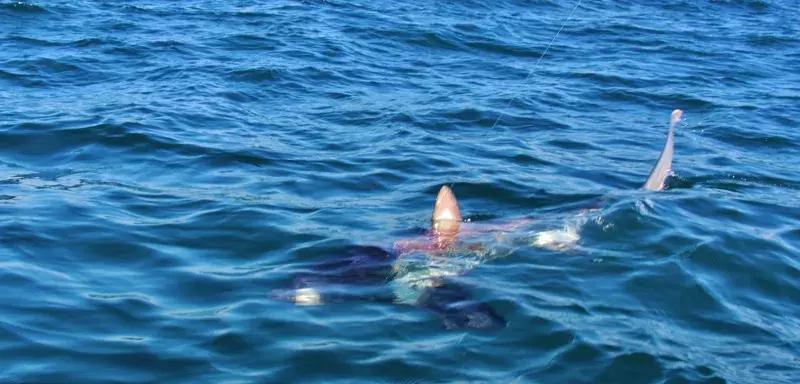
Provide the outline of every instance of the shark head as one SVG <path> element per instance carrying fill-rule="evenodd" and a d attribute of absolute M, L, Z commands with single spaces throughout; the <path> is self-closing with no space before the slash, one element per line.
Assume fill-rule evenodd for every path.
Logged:
<path fill-rule="evenodd" d="M 458 204 L 453 192 L 448 186 L 442 186 L 437 196 L 432 216 L 432 232 L 437 236 L 437 242 L 442 243 L 452 244 L 458 235 L 462 218 Z"/>

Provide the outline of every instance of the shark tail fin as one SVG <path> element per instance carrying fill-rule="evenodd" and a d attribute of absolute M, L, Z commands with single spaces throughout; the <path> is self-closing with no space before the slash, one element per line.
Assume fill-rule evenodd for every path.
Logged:
<path fill-rule="evenodd" d="M 658 191 L 664 188 L 666 179 L 671 170 L 674 153 L 674 133 L 676 125 L 681 119 L 683 111 L 679 109 L 672 111 L 670 122 L 669 130 L 665 146 L 658 160 L 642 188 L 647 190 Z"/>

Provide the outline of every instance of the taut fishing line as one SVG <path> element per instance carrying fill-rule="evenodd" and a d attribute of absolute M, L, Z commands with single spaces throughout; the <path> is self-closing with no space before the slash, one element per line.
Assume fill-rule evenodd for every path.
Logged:
<path fill-rule="evenodd" d="M 522 86 L 527 82 L 559 35 L 582 2 L 582 0 L 578 0 L 578 1 L 562 24 L 561 26 L 542 54 L 528 73 L 519 89 L 513 96 L 502 110 L 500 114 L 488 131 L 491 131 L 494 129 L 505 114 L 507 110 L 513 102 L 520 94 Z M 474 157 L 478 150 L 478 146 L 473 153 L 472 157 Z M 455 180 L 451 183 L 450 188 L 454 187 Z"/>

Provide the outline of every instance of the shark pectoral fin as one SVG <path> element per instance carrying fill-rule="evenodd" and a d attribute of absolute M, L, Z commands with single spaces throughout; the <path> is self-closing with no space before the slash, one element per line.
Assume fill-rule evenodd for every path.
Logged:
<path fill-rule="evenodd" d="M 677 109 L 672 112 L 670 122 L 669 130 L 666 143 L 664 148 L 649 176 L 642 188 L 648 190 L 656 191 L 664 189 L 666 179 L 671 170 L 674 152 L 674 133 L 676 125 L 680 120 L 682 116 L 682 110 Z"/>
<path fill-rule="evenodd" d="M 340 255 L 316 264 L 312 267 L 296 276 L 290 289 L 278 289 L 271 292 L 270 297 L 277 300 L 293 302 L 298 305 L 319 305 L 343 301 L 358 300 L 383 301 L 392 301 L 391 292 L 385 292 L 387 279 L 391 276 L 395 255 L 378 247 L 353 245 L 344 248 Z"/>
<path fill-rule="evenodd" d="M 417 302 L 417 306 L 431 311 L 440 316 L 446 329 L 469 329 L 492 330 L 505 328 L 508 322 L 493 310 L 489 304 L 474 300 L 468 291 L 462 286 L 450 281 L 437 286 L 427 288 L 422 294 Z"/>

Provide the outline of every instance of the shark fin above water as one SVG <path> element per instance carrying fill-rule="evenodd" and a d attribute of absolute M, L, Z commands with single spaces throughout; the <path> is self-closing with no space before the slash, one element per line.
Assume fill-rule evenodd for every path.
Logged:
<path fill-rule="evenodd" d="M 682 116 L 682 110 L 677 109 L 672 112 L 670 122 L 669 130 L 665 146 L 658 160 L 642 188 L 648 190 L 655 191 L 662 190 L 665 185 L 665 181 L 671 170 L 674 152 L 674 133 L 676 125 L 680 120 Z"/>
<path fill-rule="evenodd" d="M 456 197 L 451 189 L 447 186 L 442 186 L 437 196 L 432 217 L 433 222 L 445 220 L 452 220 L 460 222 L 462 218 Z"/>
<path fill-rule="evenodd" d="M 436 237 L 435 242 L 439 248 L 446 248 L 454 243 L 460 231 L 462 218 L 456 197 L 451 189 L 447 186 L 442 186 L 437 196 L 432 215 L 431 231 Z"/>

